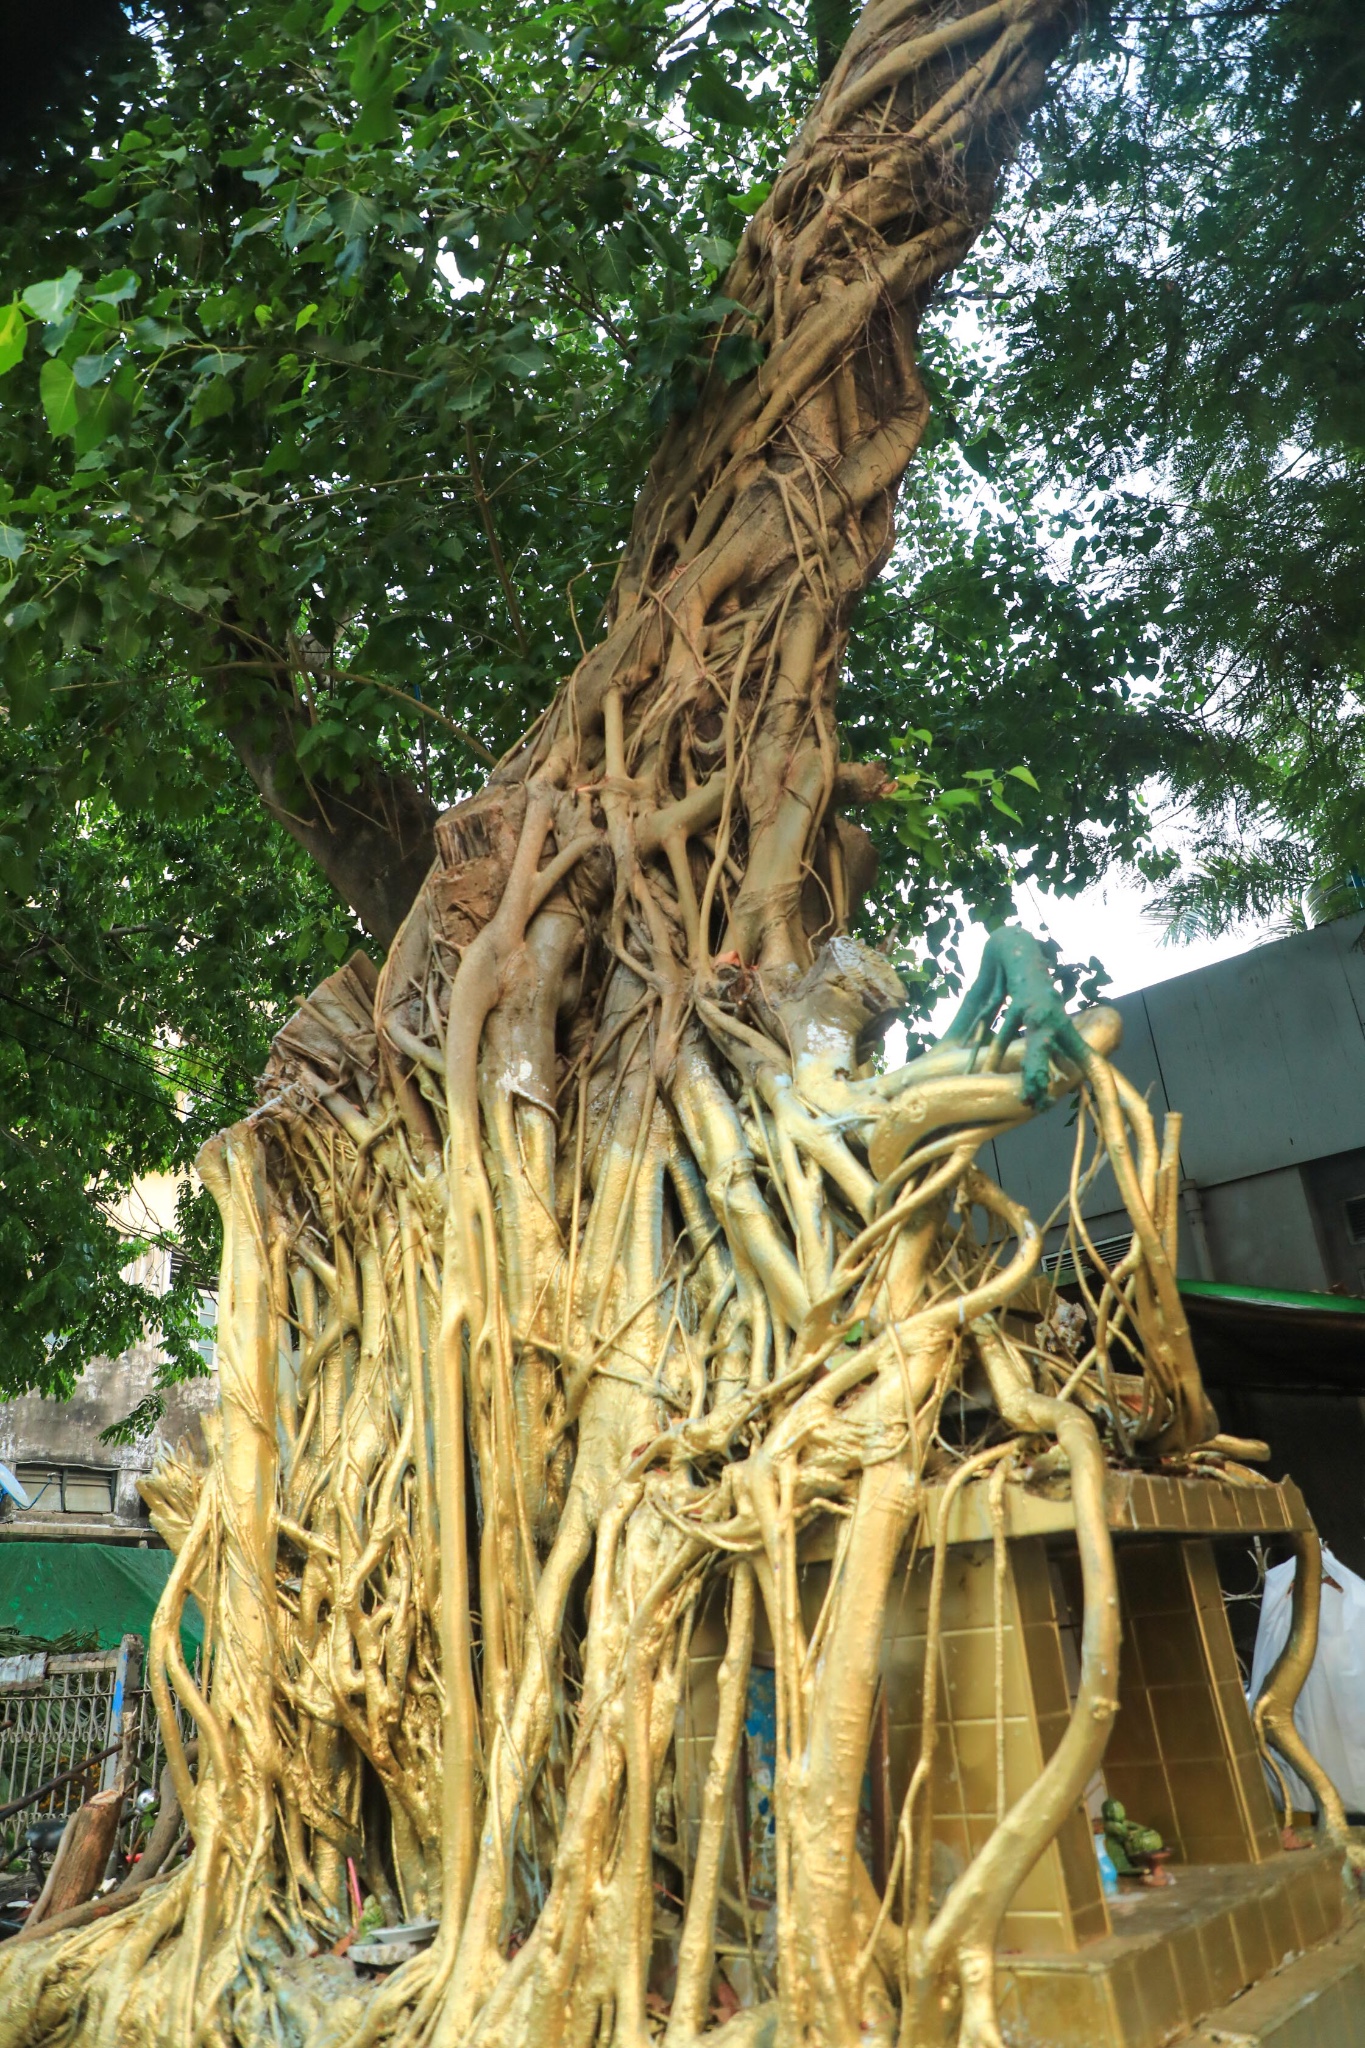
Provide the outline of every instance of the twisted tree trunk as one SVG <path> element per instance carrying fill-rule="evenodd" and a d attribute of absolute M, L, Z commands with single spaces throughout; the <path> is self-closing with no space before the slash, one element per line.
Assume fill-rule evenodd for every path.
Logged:
<path fill-rule="evenodd" d="M 870 870 L 867 836 L 843 814 L 881 788 L 881 770 L 840 762 L 834 698 L 849 608 L 888 556 L 897 486 L 927 424 L 915 331 L 934 284 L 968 249 L 1075 11 L 1070 0 L 873 0 L 745 239 L 726 287 L 764 347 L 762 369 L 730 384 L 717 367 L 654 457 L 601 640 L 481 795 L 438 822 L 436 862 L 378 977 L 359 959 L 318 989 L 277 1041 L 261 1109 L 207 1149 L 202 1169 L 224 1215 L 219 1424 L 208 1471 L 163 1470 L 153 1504 L 177 1554 L 150 1661 L 193 1861 L 114 1919 L 0 1961 L 0 2043 L 291 2041 L 638 2048 L 659 2033 L 681 2048 L 709 2024 L 719 1943 L 752 1942 L 730 1807 L 757 1616 L 772 1632 L 778 1714 L 776 1963 L 767 2001 L 729 2022 L 728 2040 L 928 2042 L 961 2023 L 962 2042 L 994 2048 L 994 1935 L 1011 1894 L 1094 1768 L 1115 1693 L 1112 1579 L 1093 1409 L 1112 1401 L 1111 1341 L 1141 1348 L 1147 1396 L 1122 1445 L 1176 1452 L 1212 1432 L 1171 1277 L 1177 1170 L 1138 1097 L 1111 1073 L 1112 1012 L 1069 1023 L 1021 950 L 997 945 L 950 1041 L 898 1075 L 865 1065 L 869 1035 L 904 998 L 887 965 L 844 935 Z M 990 1373 L 999 1426 L 962 1476 L 1054 1439 L 1072 1472 L 1088 1605 L 1076 1736 L 932 1914 L 929 1821 L 914 1783 L 898 1835 L 897 1883 L 879 1900 L 854 1847 L 887 1591 L 924 1494 L 955 1462 L 936 1429 L 943 1402 L 976 1356 Z M 1132 1250 L 1101 1291 L 1094 1346 L 1060 1391 L 996 1318 L 1038 1266 L 1039 1234 L 971 1165 L 983 1139 L 1080 1083 L 1135 1220 Z M 693 1825 L 675 1789 L 673 1747 L 695 1618 L 723 1601 L 719 1731 Z M 319 1956 L 351 1922 L 349 1864 L 391 1917 L 439 1917 L 436 1943 L 378 1988 Z M 808 1639 L 796 1593 L 798 1532 L 832 1514 L 843 1529 L 823 1613 Z M 179 1655 L 178 1614 L 192 1590 L 209 1618 L 211 1681 L 202 1697 Z M 197 1777 L 174 1736 L 172 1689 L 199 1723 Z M 660 1944 L 677 1972 L 670 1998 L 650 1986 Z"/>

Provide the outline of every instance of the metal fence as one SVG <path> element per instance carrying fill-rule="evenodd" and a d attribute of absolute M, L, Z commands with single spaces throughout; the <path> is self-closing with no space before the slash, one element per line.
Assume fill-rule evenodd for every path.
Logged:
<path fill-rule="evenodd" d="M 141 1678 L 142 1658 L 135 1653 L 129 1667 L 129 1644 L 141 1646 L 137 1638 L 127 1638 L 118 1650 L 5 1659 L 0 1662 L 0 1808 L 95 1757 L 98 1761 L 0 1823 L 0 1868 L 24 1852 L 24 1831 L 39 1819 L 64 1818 L 95 1791 L 115 1782 L 122 1753 L 132 1760 L 136 1789 L 159 1786 L 165 1754 L 153 1701 Z M 120 1830 L 120 1848 L 130 1851 L 143 1825 L 130 1796 Z M 119 1750 L 102 1758 L 98 1754 L 116 1743 Z"/>

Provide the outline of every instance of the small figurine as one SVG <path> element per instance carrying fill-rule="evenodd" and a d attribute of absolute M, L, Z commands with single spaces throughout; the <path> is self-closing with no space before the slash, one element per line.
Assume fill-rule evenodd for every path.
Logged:
<path fill-rule="evenodd" d="M 1040 1350 L 1063 1359 L 1073 1360 L 1080 1356 L 1088 1334 L 1088 1322 L 1083 1306 L 1059 1296 L 1053 1303 L 1047 1318 L 1036 1326 L 1035 1340 Z"/>
<path fill-rule="evenodd" d="M 1133 1877 L 1150 1886 L 1162 1886 L 1174 1881 L 1163 1867 L 1173 1853 L 1164 1846 L 1160 1832 L 1127 1818 L 1125 1806 L 1119 1801 L 1108 1797 L 1101 1808 L 1105 1841 L 1114 1867 L 1120 1877 Z"/>

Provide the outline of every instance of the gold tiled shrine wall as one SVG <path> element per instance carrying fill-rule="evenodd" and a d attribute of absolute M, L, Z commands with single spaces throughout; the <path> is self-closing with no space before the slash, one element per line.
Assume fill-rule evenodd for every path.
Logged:
<path fill-rule="evenodd" d="M 1158 1828 L 1183 1863 L 1255 1863 L 1278 1851 L 1276 1824 L 1255 1748 L 1209 1542 L 1196 1536 L 1119 1537 L 1116 1545 L 1124 1635 L 1120 1664 L 1120 1708 L 1105 1765 L 1106 1788 L 1136 1819 Z M 1065 1731 L 1074 1692 L 1080 1595 L 1075 1553 L 1064 1538 L 1021 1535 L 1008 1542 L 1002 1634 L 997 1648 L 993 1554 L 989 1543 L 956 1542 L 945 1563 L 933 1786 L 936 1888 L 942 1890 L 985 1843 L 1002 1802 L 1010 1806 L 1035 1780 Z M 1026 1954 L 1066 1952 L 1109 1931 L 1089 1817 L 1079 1805 L 1017 1892 L 1002 1930 L 1001 1949 Z M 920 1748 L 930 1556 L 922 1551 L 893 1584 L 882 1645 L 883 1702 L 870 1760 L 884 1778 L 892 1831 Z M 716 1720 L 716 1676 L 724 1648 L 722 1588 L 696 1628 L 677 1750 L 679 1806 L 694 1828 Z M 804 1621 L 813 1629 L 828 1582 L 829 1564 L 816 1559 L 800 1567 Z M 772 1651 L 760 1609 L 756 1649 L 760 1660 Z M 1000 1720 L 997 1716 L 997 1654 L 1000 1661 Z"/>
<path fill-rule="evenodd" d="M 1278 1828 L 1255 1743 L 1210 1542 L 1166 1539 L 1120 1541 L 1116 1546 L 1123 1625 L 1118 1716 L 1104 1764 L 1107 1790 L 1146 1824 L 1157 1828 L 1183 1864 L 1218 1864 L 1260 1861 L 1279 1852 Z M 1079 1574 L 1073 1553 L 1059 1561 L 1070 1609 L 1080 1612 Z"/>
<path fill-rule="evenodd" d="M 965 1543 L 951 1547 L 946 1560 L 937 1691 L 937 1737 L 932 1780 L 937 1888 L 943 1889 L 981 1847 L 996 1823 L 997 1806 L 996 1638 L 992 1546 Z M 1029 1538 L 1008 1544 L 1002 1639 L 1004 1803 L 1008 1807 L 1034 1782 L 1067 1725 L 1070 1703 L 1043 1541 Z M 1089 1823 L 1079 1807 L 1018 1891 L 1001 1934 L 1004 1947 L 1030 1952 L 1068 1947 L 1106 1930 L 1107 1921 Z M 894 1827 L 919 1750 L 931 1557 L 922 1552 L 894 1584 L 887 1612 L 882 1654 L 887 1802 Z M 716 1722 L 718 1669 L 724 1648 L 720 1595 L 696 1627 L 676 1753 L 680 1808 L 694 1831 Z M 804 1626 L 813 1629 L 828 1582 L 829 1565 L 817 1560 L 800 1568 Z M 761 1610 L 755 1649 L 760 1658 L 772 1652 Z"/>
<path fill-rule="evenodd" d="M 950 1878 L 981 1849 L 996 1823 L 1001 1790 L 1006 1808 L 1033 1784 L 1067 1727 L 1070 1699 L 1043 1540 L 1025 1539 L 1008 1544 L 1001 1651 L 1003 1730 L 997 1720 L 997 1655 L 993 1559 L 990 1545 L 966 1544 L 950 1549 L 945 1568 L 933 1789 L 935 1840 L 942 1845 L 941 1876 Z M 1079 1805 L 1018 1890 L 1001 1931 L 1001 1947 L 1027 1953 L 1069 1948 L 1107 1930 L 1107 1919 L 1089 1822 Z M 900 1581 L 889 1607 L 883 1652 L 891 1810 L 897 1814 L 921 1746 L 926 1613 L 932 1560 L 923 1555 Z M 1003 1762 L 1003 1788 L 998 1784 L 998 1762 Z"/>

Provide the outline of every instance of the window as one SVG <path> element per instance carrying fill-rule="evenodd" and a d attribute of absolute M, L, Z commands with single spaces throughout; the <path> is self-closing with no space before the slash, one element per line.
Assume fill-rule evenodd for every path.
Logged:
<path fill-rule="evenodd" d="M 1352 1241 L 1358 1243 L 1365 1242 L 1365 1194 L 1346 1200 L 1344 1207 L 1347 1231 Z"/>
<path fill-rule="evenodd" d="M 20 1464 L 15 1474 L 27 1494 L 33 1510 L 44 1513 L 93 1514 L 111 1514 L 114 1507 L 115 1474 L 109 1471 L 51 1466 L 32 1466 Z"/>
<path fill-rule="evenodd" d="M 112 1513 L 114 1504 L 114 1491 L 112 1475 L 97 1473 L 81 1473 L 68 1471 L 63 1473 L 62 1490 L 64 1511 L 71 1514 Z"/>
<path fill-rule="evenodd" d="M 215 1369 L 216 1362 L 217 1294 L 201 1290 L 199 1308 L 199 1321 L 205 1335 L 194 1347 L 209 1370 Z"/>

